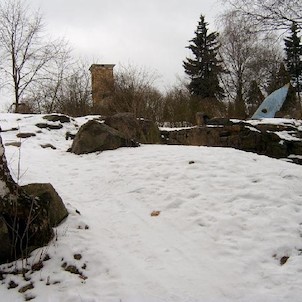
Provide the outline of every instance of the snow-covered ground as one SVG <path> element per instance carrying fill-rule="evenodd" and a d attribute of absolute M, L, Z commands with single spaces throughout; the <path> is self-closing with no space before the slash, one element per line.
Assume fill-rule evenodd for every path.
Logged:
<path fill-rule="evenodd" d="M 37 136 L 22 140 L 21 148 L 6 146 L 6 155 L 13 174 L 17 174 L 18 161 L 21 157 L 21 184 L 36 182 L 50 182 L 63 199 L 70 213 L 69 218 L 56 229 L 56 238 L 47 246 L 33 252 L 29 262 L 29 267 L 47 254 L 51 258 L 44 262 L 42 270 L 26 273 L 27 282 L 19 275 L 7 274 L 0 287 L 0 301 L 23 301 L 33 297 L 33 301 L 110 302 L 212 302 L 243 301 L 258 302 L 301 301 L 302 283 L 302 166 L 254 154 L 231 149 L 186 146 L 143 145 L 138 148 L 122 148 L 117 150 L 79 156 L 66 152 L 72 142 L 64 139 L 66 131 L 75 132 L 75 124 L 82 125 L 86 118 L 76 119 L 59 130 L 38 129 L 34 124 L 46 121 L 39 115 L 0 114 L 0 124 L 3 130 L 18 126 L 19 130 L 0 133 L 5 143 L 17 141 L 16 134 L 20 132 L 34 132 Z M 82 274 L 72 274 L 63 268 L 73 264 Z M 21 294 L 18 290 L 31 282 L 34 288 Z M 51 143 L 58 149 L 43 148 L 39 145 Z M 14 289 L 8 289 L 11 280 L 19 285 Z M 0 268 L 13 271 L 16 264 L 9 268 L 6 264 Z M 158 211 L 155 216 L 150 215 L 154 211 Z"/>

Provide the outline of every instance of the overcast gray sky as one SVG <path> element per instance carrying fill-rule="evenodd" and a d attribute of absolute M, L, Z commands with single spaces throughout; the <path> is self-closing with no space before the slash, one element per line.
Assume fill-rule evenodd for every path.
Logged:
<path fill-rule="evenodd" d="M 55 37 L 59 35 L 66 37 L 77 54 L 95 63 L 110 63 L 126 65 L 130 64 L 139 67 L 144 67 L 148 70 L 156 72 L 163 77 L 157 81 L 159 86 L 166 87 L 176 82 L 176 76 L 183 76 L 182 62 L 191 52 L 185 48 L 194 34 L 200 14 L 204 14 L 211 30 L 215 30 L 214 18 L 222 9 L 217 0 L 120 0 L 31 0 L 30 4 L 35 8 L 40 8 L 49 32 Z"/>

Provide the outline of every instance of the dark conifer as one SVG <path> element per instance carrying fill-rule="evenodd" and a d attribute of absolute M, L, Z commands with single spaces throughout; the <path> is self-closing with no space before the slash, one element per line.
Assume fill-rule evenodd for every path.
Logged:
<path fill-rule="evenodd" d="M 202 98 L 212 99 L 213 98 L 217 99 L 222 98 L 224 92 L 219 83 L 219 75 L 223 70 L 221 62 L 217 57 L 218 50 L 220 46 L 218 40 L 218 33 L 214 32 L 212 33 L 208 33 L 207 24 L 202 14 L 195 33 L 195 37 L 190 42 L 192 43 L 187 47 L 193 52 L 193 58 L 187 58 L 183 63 L 185 73 L 190 77 L 190 82 L 188 88 L 192 96 L 196 96 Z"/>

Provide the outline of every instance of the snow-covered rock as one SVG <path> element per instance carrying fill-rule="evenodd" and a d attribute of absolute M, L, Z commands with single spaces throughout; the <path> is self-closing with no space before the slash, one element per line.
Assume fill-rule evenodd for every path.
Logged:
<path fill-rule="evenodd" d="M 202 146 L 217 147 L 229 147 L 265 155 L 276 158 L 283 158 L 301 164 L 299 157 L 302 153 L 302 140 L 301 121 L 293 120 L 283 120 L 274 119 L 254 120 L 246 121 L 222 119 L 216 119 L 207 121 L 207 124 L 197 127 L 169 130 L 165 129 L 161 131 L 163 143 L 169 144 Z M 273 123 L 271 120 L 275 120 Z"/>

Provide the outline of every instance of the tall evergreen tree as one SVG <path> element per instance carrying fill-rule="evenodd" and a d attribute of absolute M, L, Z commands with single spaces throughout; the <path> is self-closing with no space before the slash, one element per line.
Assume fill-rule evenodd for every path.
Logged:
<path fill-rule="evenodd" d="M 291 35 L 284 39 L 285 45 L 286 58 L 285 61 L 287 69 L 290 75 L 298 95 L 299 101 L 301 104 L 301 99 L 300 95 L 302 87 L 302 48 L 301 39 L 298 35 L 299 29 L 295 21 L 294 23 L 293 21 L 291 29 Z"/>
<path fill-rule="evenodd" d="M 224 92 L 219 83 L 219 75 L 223 70 L 221 62 L 217 57 L 217 53 L 220 46 L 218 40 L 218 32 L 208 33 L 207 24 L 203 15 L 201 15 L 195 33 L 195 37 L 190 41 L 191 43 L 187 48 L 191 50 L 193 54 L 193 58 L 187 58 L 183 63 L 185 73 L 190 77 L 190 81 L 188 88 L 192 96 L 196 96 L 202 98 L 215 99 L 223 97 Z"/>

